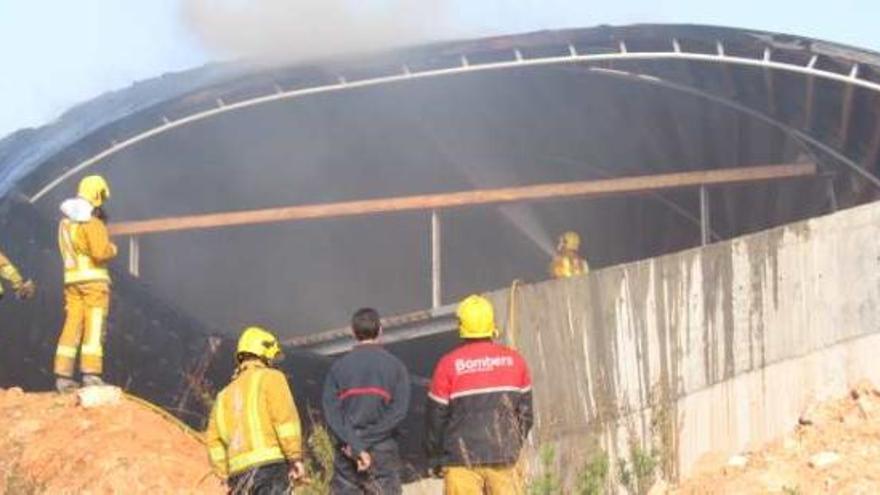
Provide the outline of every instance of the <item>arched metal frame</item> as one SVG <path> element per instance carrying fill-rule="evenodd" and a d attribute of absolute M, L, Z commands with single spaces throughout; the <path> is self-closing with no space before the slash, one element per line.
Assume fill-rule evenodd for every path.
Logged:
<path fill-rule="evenodd" d="M 780 130 L 799 144 L 804 150 L 815 158 L 815 154 L 811 145 L 843 164 L 852 171 L 875 186 L 880 188 L 880 179 L 862 168 L 854 161 L 830 146 L 802 131 L 768 115 L 736 101 L 690 86 L 642 73 L 592 67 L 587 69 L 591 72 L 657 86 L 685 93 L 714 102 L 750 116 Z M 815 160 L 818 164 L 821 160 Z"/>
<path fill-rule="evenodd" d="M 460 58 L 460 64 L 454 67 L 414 72 L 406 65 L 402 66 L 400 73 L 355 81 L 349 81 L 340 75 L 337 83 L 285 91 L 276 84 L 276 93 L 227 104 L 218 98 L 216 108 L 196 113 L 173 121 L 163 118 L 163 124 L 122 141 L 79 163 L 45 185 L 29 199 L 34 204 L 68 178 L 114 154 L 152 137 L 183 126 L 227 112 L 271 102 L 313 95 L 419 79 L 485 71 L 562 64 L 574 64 L 631 60 L 682 60 L 736 65 L 791 72 L 842 83 L 880 93 L 880 84 L 859 78 L 859 64 L 853 64 L 848 75 L 841 74 L 816 68 L 816 56 L 805 66 L 772 60 L 772 52 L 770 48 L 765 49 L 763 58 L 758 59 L 726 55 L 722 42 L 717 42 L 717 51 L 713 54 L 689 52 L 683 51 L 678 41 L 673 38 L 670 52 L 629 52 L 625 42 L 620 41 L 618 53 L 580 54 L 573 44 L 568 45 L 568 55 L 551 57 L 525 58 L 519 50 L 513 50 L 513 60 L 472 64 L 464 54 Z M 763 120 L 776 126 L 784 126 L 788 133 L 821 149 L 879 188 L 880 180 L 840 152 L 804 132 L 762 114 Z M 730 103 L 760 114 L 755 110 L 727 99 Z M 642 74 L 636 77 L 648 79 L 654 77 Z M 712 99 L 724 99 L 711 94 Z M 695 91 L 702 91 L 691 87 Z"/>

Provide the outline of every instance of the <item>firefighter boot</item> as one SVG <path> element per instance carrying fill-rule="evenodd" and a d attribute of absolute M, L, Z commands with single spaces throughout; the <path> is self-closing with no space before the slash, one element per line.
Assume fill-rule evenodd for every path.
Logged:
<path fill-rule="evenodd" d="M 87 374 L 83 376 L 83 384 L 85 387 L 98 386 L 103 386 L 107 384 L 102 380 L 101 375 Z"/>
<path fill-rule="evenodd" d="M 60 377 L 60 376 L 56 378 L 55 386 L 57 391 L 62 394 L 69 393 L 75 391 L 78 387 L 77 382 L 70 378 L 66 377 Z"/>

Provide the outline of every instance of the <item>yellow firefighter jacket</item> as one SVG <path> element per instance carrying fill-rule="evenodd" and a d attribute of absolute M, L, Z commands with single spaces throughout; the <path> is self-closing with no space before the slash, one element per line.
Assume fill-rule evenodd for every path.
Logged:
<path fill-rule="evenodd" d="M 110 282 L 110 276 L 106 263 L 117 255 L 117 247 L 110 240 L 107 228 L 103 221 L 90 215 L 86 221 L 77 221 L 70 217 L 62 219 L 59 225 L 59 247 L 64 264 L 64 281 L 65 285 L 93 282 Z"/>
<path fill-rule="evenodd" d="M 589 269 L 588 262 L 573 252 L 571 253 L 565 253 L 557 254 L 552 261 L 549 268 L 550 275 L 555 278 L 566 278 L 589 273 Z"/>
<path fill-rule="evenodd" d="M 302 437 L 300 420 L 287 379 L 282 372 L 269 368 L 259 361 L 245 361 L 232 382 L 218 394 L 209 421 L 206 437 L 210 460 L 216 474 L 224 478 L 270 463 L 298 460 L 302 457 Z"/>
<path fill-rule="evenodd" d="M 13 288 L 18 288 L 23 283 L 23 279 L 16 268 L 2 252 L 0 252 L 0 277 L 10 282 Z M 0 295 L 3 295 L 3 287 L 0 283 Z"/>

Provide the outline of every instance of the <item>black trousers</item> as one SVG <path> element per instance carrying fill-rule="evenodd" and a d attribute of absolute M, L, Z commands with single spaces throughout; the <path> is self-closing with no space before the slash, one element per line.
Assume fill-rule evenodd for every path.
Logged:
<path fill-rule="evenodd" d="M 230 495 L 287 495 L 292 493 L 292 488 L 288 473 L 289 469 L 287 462 L 280 462 L 261 466 L 230 477 L 228 483 Z"/>
<path fill-rule="evenodd" d="M 334 459 L 334 474 L 331 483 L 331 494 L 336 495 L 400 495 L 402 491 L 400 476 L 401 463 L 397 443 L 390 439 L 376 445 L 369 450 L 372 460 L 372 464 L 369 470 L 364 473 L 357 472 L 357 462 L 347 457 L 341 450 L 337 448 Z"/>

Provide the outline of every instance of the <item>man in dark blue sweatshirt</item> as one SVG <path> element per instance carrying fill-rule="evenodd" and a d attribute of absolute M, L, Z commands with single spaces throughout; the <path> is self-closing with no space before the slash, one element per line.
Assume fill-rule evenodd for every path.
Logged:
<path fill-rule="evenodd" d="M 334 363 L 325 380 L 322 400 L 324 417 L 335 439 L 336 447 L 331 492 L 335 495 L 357 494 L 396 495 L 401 493 L 400 461 L 395 431 L 407 414 L 410 397 L 410 383 L 408 371 L 402 362 L 383 348 L 378 341 L 382 329 L 379 314 L 372 308 L 364 308 L 357 311 L 352 318 L 352 331 L 358 342 L 352 351 Z"/>

